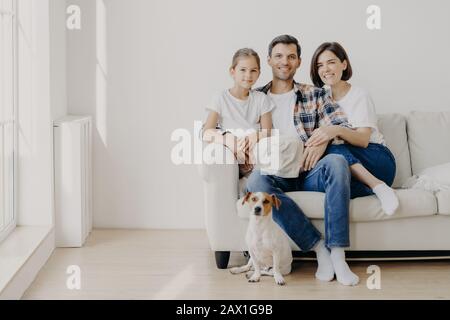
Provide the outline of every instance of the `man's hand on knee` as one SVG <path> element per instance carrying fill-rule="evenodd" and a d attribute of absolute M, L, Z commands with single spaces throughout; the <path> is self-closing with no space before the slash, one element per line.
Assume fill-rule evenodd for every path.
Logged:
<path fill-rule="evenodd" d="M 308 171 L 314 168 L 325 152 L 326 149 L 328 145 L 328 143 L 324 143 L 317 146 L 313 146 L 307 147 L 304 150 L 301 161 L 301 167 L 305 170 L 303 171 Z"/>

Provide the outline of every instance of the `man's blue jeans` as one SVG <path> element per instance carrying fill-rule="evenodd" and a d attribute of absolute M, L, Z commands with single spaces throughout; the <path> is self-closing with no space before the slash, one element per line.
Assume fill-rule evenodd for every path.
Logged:
<path fill-rule="evenodd" d="M 349 246 L 349 216 L 350 186 L 351 176 L 349 166 L 344 156 L 335 154 L 329 154 L 322 158 L 311 171 L 302 173 L 298 178 L 284 178 L 261 174 L 259 170 L 253 171 L 248 180 L 247 189 L 251 192 L 265 192 L 276 195 L 281 201 L 280 209 L 273 208 L 273 218 L 293 241 L 304 251 L 310 251 L 321 238 L 320 232 L 316 229 L 298 206 L 285 192 L 296 191 L 313 191 L 325 193 L 325 209 L 324 213 L 325 235 L 325 243 L 328 248 Z"/>
<path fill-rule="evenodd" d="M 345 157 L 349 166 L 359 163 L 369 171 L 374 176 L 388 185 L 391 186 L 394 180 L 396 171 L 396 164 L 394 156 L 389 149 L 381 144 L 370 143 L 367 148 L 357 147 L 349 144 L 333 145 L 329 145 L 324 154 L 339 154 Z M 372 195 L 374 194 L 371 188 L 370 188 L 358 180 L 352 178 L 351 183 L 351 199 L 358 197 L 362 197 Z"/>

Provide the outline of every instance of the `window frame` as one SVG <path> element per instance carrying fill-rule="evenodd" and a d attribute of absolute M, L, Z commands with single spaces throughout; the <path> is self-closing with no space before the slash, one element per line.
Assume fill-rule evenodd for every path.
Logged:
<path fill-rule="evenodd" d="M 0 243 L 17 227 L 17 195 L 18 187 L 17 189 L 18 174 L 17 176 L 18 160 L 17 154 L 18 148 L 18 126 L 17 121 L 18 107 L 18 34 L 17 11 L 17 0 L 11 0 L 12 4 L 12 12 L 5 11 L 1 8 L 0 8 L 2 19 L 4 15 L 11 15 L 12 31 L 12 61 L 13 65 L 12 72 L 12 85 L 13 89 L 12 91 L 13 95 L 12 99 L 13 107 L 12 123 L 13 127 L 12 158 L 13 161 L 12 166 L 12 184 L 11 188 L 12 196 L 12 209 L 12 218 L 0 231 Z M 4 211 L 5 216 L 9 214 Z"/>

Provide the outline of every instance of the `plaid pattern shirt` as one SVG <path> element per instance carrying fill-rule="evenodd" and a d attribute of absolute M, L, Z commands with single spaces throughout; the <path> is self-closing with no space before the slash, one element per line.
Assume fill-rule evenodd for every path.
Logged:
<path fill-rule="evenodd" d="M 294 89 L 297 97 L 295 106 L 293 119 L 295 127 L 299 136 L 303 142 L 306 142 L 312 134 L 315 129 L 321 126 L 337 125 L 349 128 L 351 127 L 343 110 L 335 103 L 333 103 L 330 97 L 327 93 L 325 89 L 315 87 L 311 85 L 303 84 L 294 82 Z M 273 82 L 270 82 L 263 87 L 256 89 L 267 94 L 271 88 Z"/>

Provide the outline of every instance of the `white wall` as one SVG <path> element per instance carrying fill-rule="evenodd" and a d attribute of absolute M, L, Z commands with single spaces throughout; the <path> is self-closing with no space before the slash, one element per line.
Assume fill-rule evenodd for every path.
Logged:
<path fill-rule="evenodd" d="M 52 119 L 55 120 L 64 116 L 67 114 L 66 74 L 66 29 L 64 28 L 66 15 L 66 0 L 49 0 L 50 48 L 50 100 L 52 115 Z"/>
<path fill-rule="evenodd" d="M 18 132 L 18 220 L 17 225 L 49 226 L 53 225 L 53 149 L 52 118 L 50 104 L 50 77 L 49 72 L 50 68 L 49 53 L 49 7 L 48 0 L 18 0 L 18 19 L 19 23 L 18 40 Z"/>
<path fill-rule="evenodd" d="M 324 41 L 338 41 L 348 50 L 354 71 L 352 83 L 366 88 L 372 93 L 379 113 L 396 112 L 405 113 L 411 110 L 450 110 L 450 104 L 446 88 L 450 88 L 450 78 L 446 75 L 450 69 L 450 18 L 450 2 L 443 0 L 418 1 L 356 0 L 301 1 L 295 0 L 266 1 L 256 0 L 241 1 L 179 0 L 74 0 L 82 9 L 82 30 L 67 32 L 67 83 L 68 109 L 70 113 L 89 113 L 95 116 L 97 129 L 94 146 L 94 223 L 96 227 L 161 228 L 203 228 L 203 194 L 201 181 L 193 166 L 174 166 L 170 160 L 170 151 L 175 144 L 170 141 L 171 132 L 177 128 L 193 129 L 193 120 L 203 119 L 203 108 L 214 92 L 231 85 L 227 70 L 233 53 L 238 48 L 248 46 L 258 51 L 263 59 L 262 75 L 259 84 L 269 81 L 271 74 L 265 62 L 267 45 L 274 36 L 287 33 L 297 36 L 303 47 L 303 65 L 297 77 L 298 81 L 309 82 L 309 62 L 314 50 Z M 366 28 L 366 9 L 371 3 L 381 6 L 382 30 L 371 31 Z"/>

